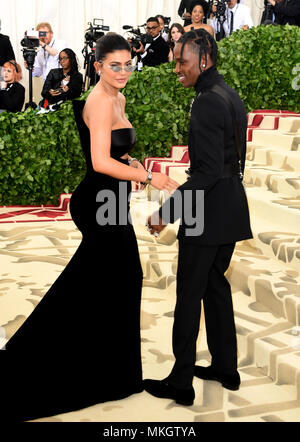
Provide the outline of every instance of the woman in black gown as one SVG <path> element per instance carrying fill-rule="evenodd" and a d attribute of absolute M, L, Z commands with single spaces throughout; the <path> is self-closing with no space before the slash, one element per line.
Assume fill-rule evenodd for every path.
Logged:
<path fill-rule="evenodd" d="M 70 208 L 73 220 L 82 233 L 82 242 L 69 263 L 29 317 L 7 343 L 5 351 L 0 351 L 1 388 L 0 415 L 3 420 L 24 421 L 79 409 L 101 402 L 121 399 L 143 390 L 140 344 L 140 305 L 142 282 L 142 274 L 136 238 L 131 224 L 124 222 L 124 209 L 120 215 L 119 205 L 124 203 L 128 214 L 129 206 L 126 199 L 131 191 L 131 181 L 144 182 L 151 176 L 137 161 L 132 161 L 128 154 L 135 142 L 135 132 L 125 115 L 125 99 L 118 89 L 124 88 L 133 69 L 128 42 L 121 36 L 115 34 L 102 37 L 97 43 L 95 68 L 102 76 L 85 102 L 74 102 L 75 115 L 87 164 L 86 176 L 74 192 L 70 202 Z M 100 200 L 104 193 L 116 196 L 116 221 L 104 226 Z M 179 185 L 164 174 L 153 173 L 151 184 L 158 189 L 172 191 Z"/>

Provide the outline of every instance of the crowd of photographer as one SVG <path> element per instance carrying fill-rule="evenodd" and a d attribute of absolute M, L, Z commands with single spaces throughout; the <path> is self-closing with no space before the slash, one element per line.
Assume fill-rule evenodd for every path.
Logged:
<path fill-rule="evenodd" d="M 44 81 L 40 106 L 41 110 L 56 110 L 63 101 L 78 97 L 99 79 L 94 69 L 96 41 L 109 30 L 109 26 L 103 26 L 103 19 L 95 19 L 85 34 L 85 46 L 83 50 L 85 77 L 80 73 L 76 54 L 68 47 L 66 42 L 55 37 L 51 25 L 46 22 L 38 24 L 35 31 L 27 31 L 21 43 L 23 47 L 24 67 L 29 70 L 29 103 L 24 107 L 36 107 L 32 100 L 32 77 L 42 77 Z M 178 11 L 178 15 L 184 22 L 184 27 L 179 23 L 170 24 L 170 18 L 159 14 L 147 19 L 146 23 L 135 28 L 128 25 L 122 27 L 126 31 L 131 47 L 132 56 L 139 72 L 146 66 L 154 67 L 174 59 L 173 51 L 175 44 L 184 33 L 193 30 L 202 28 L 209 32 L 217 40 L 227 37 L 236 30 L 247 30 L 253 26 L 249 8 L 243 4 L 246 0 L 181 0 Z M 0 34 L 0 67 L 2 66 L 0 97 L 0 112 L 4 110 L 15 112 L 19 111 L 23 108 L 25 99 L 25 89 L 19 82 L 22 77 L 22 70 L 15 60 L 15 55 L 9 37 Z M 283 24 L 300 25 L 300 0 L 264 0 L 265 7 L 260 24 Z"/>

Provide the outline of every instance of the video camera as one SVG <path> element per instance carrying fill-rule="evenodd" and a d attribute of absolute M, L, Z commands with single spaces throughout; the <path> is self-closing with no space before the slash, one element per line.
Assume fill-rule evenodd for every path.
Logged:
<path fill-rule="evenodd" d="M 33 97 L 32 84 L 33 68 L 36 55 L 37 55 L 37 50 L 40 45 L 40 39 L 47 37 L 47 32 L 43 31 L 27 30 L 29 31 L 25 31 L 25 35 L 21 42 L 22 49 L 24 60 L 26 61 L 29 72 L 29 102 L 25 106 L 25 110 L 29 107 L 35 108 L 38 106 L 33 102 L 32 95 Z"/>
<path fill-rule="evenodd" d="M 21 46 L 27 49 L 35 49 L 39 47 L 40 38 L 42 38 L 46 37 L 47 33 L 48 32 L 43 31 L 39 31 L 29 30 L 25 32 L 24 37 L 21 41 Z"/>
<path fill-rule="evenodd" d="M 28 68 L 31 69 L 33 68 L 35 58 L 37 54 L 37 49 L 39 48 L 40 44 L 40 39 L 46 37 L 47 33 L 48 32 L 42 31 L 36 31 L 32 29 L 33 30 L 29 30 L 25 31 L 24 38 L 22 39 L 20 43 L 23 48 L 22 50 L 23 54 L 23 56 L 28 65 Z"/>
<path fill-rule="evenodd" d="M 163 32 L 167 34 L 169 33 L 169 26 L 171 19 L 171 17 L 164 17 L 165 26 L 164 27 Z"/>
<path fill-rule="evenodd" d="M 84 67 L 85 71 L 84 82 L 84 90 L 88 90 L 90 86 L 96 84 L 99 78 L 96 74 L 94 67 L 96 43 L 98 39 L 105 35 L 104 32 L 110 30 L 109 26 L 104 26 L 103 24 L 104 20 L 95 18 L 92 23 L 90 22 L 88 23 L 89 27 L 85 32 L 85 46 L 82 51 L 84 59 Z"/>
<path fill-rule="evenodd" d="M 215 15 L 216 19 L 220 20 L 225 21 L 226 5 L 230 0 L 208 0 L 209 5 L 208 14 L 208 18 L 212 12 Z M 212 9 L 213 5 L 214 6 L 216 7 L 216 11 L 214 12 Z"/>
<path fill-rule="evenodd" d="M 140 41 L 144 46 L 148 43 L 152 43 L 152 38 L 149 34 L 143 33 L 141 32 L 140 28 L 146 26 L 144 25 L 139 26 L 135 29 L 131 26 L 127 25 L 123 25 L 123 29 L 132 34 L 133 34 L 132 38 L 130 38 L 130 42 L 131 46 L 137 49 L 141 48 L 140 47 Z"/>
<path fill-rule="evenodd" d="M 92 48 L 97 40 L 103 36 L 104 36 L 104 32 L 102 31 L 108 31 L 110 30 L 109 26 L 104 26 L 103 24 L 104 20 L 102 19 L 93 19 L 93 24 L 90 22 L 88 22 L 89 27 L 86 31 L 85 36 L 85 43 L 89 45 Z"/>

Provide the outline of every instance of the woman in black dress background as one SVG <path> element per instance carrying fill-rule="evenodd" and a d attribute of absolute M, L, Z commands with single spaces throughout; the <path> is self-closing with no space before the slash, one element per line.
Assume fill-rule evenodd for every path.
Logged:
<path fill-rule="evenodd" d="M 152 177 L 136 160 L 131 159 L 128 153 L 135 143 L 135 131 L 125 115 L 125 98 L 118 90 L 125 87 L 133 69 L 129 44 L 124 38 L 116 34 L 103 36 L 97 43 L 95 69 L 100 75 L 100 80 L 89 95 L 87 101 L 73 101 L 74 110 L 87 166 L 86 176 L 73 193 L 70 203 L 70 210 L 75 223 L 82 233 L 82 241 L 71 260 L 29 317 L 6 344 L 6 351 L 0 351 L 0 363 L 2 379 L 0 414 L 2 419 L 20 421 L 49 416 L 82 408 L 101 402 L 120 399 L 143 390 L 140 343 L 140 306 L 142 283 L 142 272 L 134 229 L 122 211 L 120 223 L 120 201 L 125 202 L 126 216 L 129 211 L 128 197 L 131 190 L 131 181 L 144 182 Z M 172 191 L 179 185 L 164 174 L 153 173 L 151 183 L 156 189 Z M 115 203 L 114 220 L 105 225 L 105 211 L 101 202 L 103 193 L 109 194 Z"/>
<path fill-rule="evenodd" d="M 79 71 L 76 56 L 72 49 L 66 48 L 59 53 L 59 61 L 62 67 L 62 68 L 51 69 L 46 78 L 42 91 L 42 97 L 48 100 L 49 105 L 62 101 L 70 100 L 78 97 L 82 94 L 83 76 Z"/>
<path fill-rule="evenodd" d="M 15 60 L 11 60 L 4 63 L 2 71 L 3 78 L 4 80 L 1 85 L 0 96 L 0 111 L 5 110 L 11 112 L 20 112 L 23 107 L 25 99 L 25 87 L 18 82 L 22 79 L 22 73 L 21 66 L 17 64 Z"/>

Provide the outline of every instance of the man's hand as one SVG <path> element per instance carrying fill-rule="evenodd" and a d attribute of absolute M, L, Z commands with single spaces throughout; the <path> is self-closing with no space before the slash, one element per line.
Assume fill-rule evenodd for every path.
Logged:
<path fill-rule="evenodd" d="M 166 226 L 166 225 L 162 219 L 159 215 L 158 212 L 154 212 L 148 219 L 148 228 L 151 234 L 152 234 L 156 236 L 162 232 Z"/>
<path fill-rule="evenodd" d="M 275 6 L 276 2 L 275 0 L 268 0 L 269 3 L 273 6 Z"/>
<path fill-rule="evenodd" d="M 138 49 L 137 50 L 134 46 L 133 49 L 134 52 L 143 54 L 145 51 L 145 49 L 142 43 L 140 42 L 139 41 L 140 45 L 140 48 Z"/>
<path fill-rule="evenodd" d="M 62 90 L 65 92 L 67 92 L 69 89 L 67 85 L 63 85 L 65 86 L 62 86 Z"/>
<path fill-rule="evenodd" d="M 248 30 L 249 28 L 249 26 L 247 24 L 243 26 L 242 29 L 244 30 Z"/>
<path fill-rule="evenodd" d="M 187 12 L 186 11 L 183 15 L 184 18 L 187 19 L 191 19 L 191 13 Z"/>

